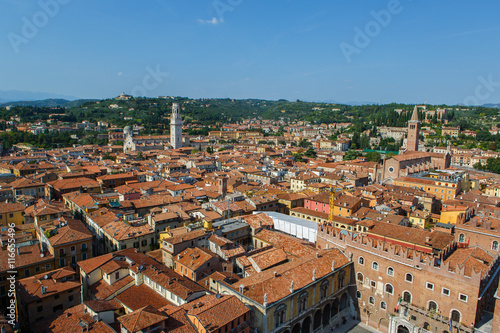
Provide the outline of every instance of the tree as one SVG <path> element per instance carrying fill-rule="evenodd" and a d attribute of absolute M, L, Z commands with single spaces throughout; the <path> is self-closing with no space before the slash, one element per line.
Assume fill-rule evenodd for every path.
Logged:
<path fill-rule="evenodd" d="M 312 158 L 316 157 L 317 154 L 316 153 L 313 147 L 309 147 L 305 153 L 304 152 L 304 156 L 306 156 Z"/>
<path fill-rule="evenodd" d="M 476 135 L 476 139 L 481 142 L 488 141 L 489 141 L 493 138 L 492 137 L 491 133 L 487 130 L 482 129 L 478 131 Z"/>
<path fill-rule="evenodd" d="M 136 159 L 140 160 L 144 160 L 145 159 L 142 152 L 138 152 L 136 156 Z"/>
<path fill-rule="evenodd" d="M 111 156 L 112 155 L 108 152 L 106 153 L 102 156 L 103 161 L 105 159 L 110 160 L 114 160 L 114 158 L 115 157 Z"/>
<path fill-rule="evenodd" d="M 362 153 L 352 149 L 350 150 L 348 150 L 344 156 L 343 160 L 351 160 L 355 159 L 360 156 L 362 155 Z"/>
<path fill-rule="evenodd" d="M 367 160 L 371 162 L 375 162 L 379 163 L 381 160 L 381 154 L 377 152 L 373 151 L 375 152 L 368 152 L 366 155 Z"/>
<path fill-rule="evenodd" d="M 312 144 L 308 141 L 304 139 L 303 139 L 299 142 L 298 146 L 304 148 L 306 148 L 312 146 Z"/>
<path fill-rule="evenodd" d="M 213 148 L 209 146 L 207 146 L 206 151 L 207 153 L 212 154 L 213 152 Z"/>
<path fill-rule="evenodd" d="M 360 137 L 359 142 L 359 148 L 362 149 L 366 149 L 370 147 L 369 143 L 369 139 L 367 135 L 364 134 Z"/>

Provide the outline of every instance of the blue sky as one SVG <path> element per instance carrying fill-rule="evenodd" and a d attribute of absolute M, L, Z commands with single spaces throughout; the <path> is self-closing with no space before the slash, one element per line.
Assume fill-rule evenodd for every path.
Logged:
<path fill-rule="evenodd" d="M 113 0 L 100 1 L 52 0 L 30 1 L 0 0 L 0 91 L 13 90 L 51 93 L 87 98 L 111 98 L 122 92 L 151 96 L 168 95 L 193 97 L 253 98 L 321 101 L 386 103 L 391 102 L 450 104 L 467 102 L 480 104 L 500 101 L 500 23 L 498 16 L 500 5 L 499 1 L 427 1 L 423 0 L 357 1 L 322 0 L 312 1 L 270 0 L 205 0 L 187 1 L 153 0 L 149 1 Z M 377 22 L 372 13 L 386 13 L 383 24 Z M 363 41 L 357 33 L 368 34 Z M 52 4 L 46 9 L 40 4 Z M 37 31 L 27 29 L 32 24 Z"/>

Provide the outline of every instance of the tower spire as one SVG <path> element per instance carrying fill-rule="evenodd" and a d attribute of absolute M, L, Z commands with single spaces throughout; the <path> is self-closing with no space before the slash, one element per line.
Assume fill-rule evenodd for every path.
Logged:
<path fill-rule="evenodd" d="M 409 151 L 418 151 L 419 145 L 419 136 L 420 126 L 421 124 L 418 118 L 418 106 L 416 105 L 413 112 L 411 120 L 408 123 L 408 132 L 406 146 L 406 150 Z"/>
<path fill-rule="evenodd" d="M 419 121 L 418 116 L 418 107 L 419 106 L 415 105 L 412 116 L 411 121 Z"/>

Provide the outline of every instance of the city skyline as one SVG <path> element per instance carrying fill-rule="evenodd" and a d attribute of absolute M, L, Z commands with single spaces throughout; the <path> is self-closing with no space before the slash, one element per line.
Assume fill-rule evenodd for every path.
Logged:
<path fill-rule="evenodd" d="M 465 6 L 447 1 L 436 4 L 406 0 L 371 3 L 367 1 L 352 3 L 330 2 L 271 4 L 260 1 L 207 1 L 198 6 L 161 0 L 140 7 L 131 2 L 110 1 L 105 3 L 46 0 L 30 4 L 2 1 L 4 9 L 0 15 L 4 37 L 0 44 L 4 50 L 2 76 L 9 79 L 0 82 L 0 95 L 10 91 L 46 92 L 50 95 L 80 98 L 112 98 L 123 92 L 137 96 L 155 97 L 161 95 L 184 96 L 192 98 L 254 98 L 274 100 L 280 99 L 346 103 L 415 103 L 480 105 L 500 102 L 500 76 L 496 63 L 500 25 L 496 24 L 495 17 L 499 5 L 492 1 Z"/>

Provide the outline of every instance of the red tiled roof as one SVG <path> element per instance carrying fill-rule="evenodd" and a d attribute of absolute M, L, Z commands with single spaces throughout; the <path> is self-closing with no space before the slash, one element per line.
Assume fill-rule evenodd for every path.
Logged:
<path fill-rule="evenodd" d="M 127 332 L 136 332 L 141 331 L 149 327 L 168 319 L 167 315 L 157 310 L 153 306 L 148 305 L 133 312 L 118 318 L 123 327 L 129 331 Z"/>
<path fill-rule="evenodd" d="M 132 286 L 115 297 L 117 299 L 125 306 L 133 311 L 140 309 L 149 305 L 156 309 L 158 309 L 170 303 L 169 301 L 153 290 L 144 284 L 137 286 Z"/>

